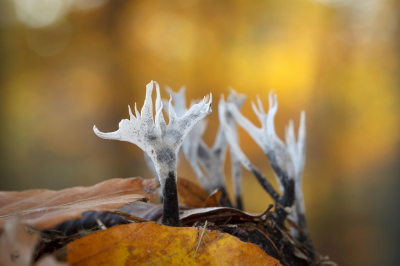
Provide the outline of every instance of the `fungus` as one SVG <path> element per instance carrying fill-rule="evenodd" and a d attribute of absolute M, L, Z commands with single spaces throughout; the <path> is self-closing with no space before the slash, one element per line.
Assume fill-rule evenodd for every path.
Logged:
<path fill-rule="evenodd" d="M 261 124 L 261 128 L 257 127 L 241 114 L 237 106 L 231 103 L 226 103 L 222 98 L 219 103 L 219 110 L 220 122 L 223 126 L 226 138 L 233 152 L 244 167 L 255 175 L 258 181 L 276 202 L 276 220 L 278 224 L 282 224 L 288 213 L 287 210 L 295 206 L 292 216 L 302 231 L 294 231 L 294 236 L 302 242 L 306 242 L 309 247 L 312 247 L 312 243 L 309 237 L 305 220 L 305 208 L 301 184 L 302 182 L 302 174 L 305 162 L 305 143 L 306 139 L 305 126 L 305 111 L 301 113 L 299 130 L 297 143 L 295 137 L 293 121 L 290 121 L 285 134 L 286 140 L 286 144 L 278 137 L 275 131 L 274 120 L 278 107 L 277 96 L 270 92 L 269 97 L 269 108 L 268 113 L 265 113 L 261 100 L 257 96 L 258 108 L 252 101 L 252 107 Z M 276 177 L 283 196 L 280 196 L 265 177 L 260 172 L 247 158 L 240 148 L 238 142 L 232 137 L 233 133 L 231 129 L 227 124 L 226 116 L 231 115 L 242 128 L 251 136 L 264 152 L 270 162 Z"/>
<path fill-rule="evenodd" d="M 306 224 L 305 215 L 305 207 L 303 194 L 302 187 L 302 175 L 304 168 L 305 163 L 306 141 L 305 116 L 305 112 L 301 111 L 300 122 L 298 132 L 298 139 L 296 143 L 296 137 L 294 131 L 294 125 L 293 120 L 289 120 L 289 125 L 285 129 L 285 138 L 288 151 L 290 153 L 293 163 L 294 167 L 295 193 L 295 200 L 296 202 L 295 211 L 292 216 L 296 222 L 302 230 L 302 232 L 296 231 L 298 230 L 293 230 L 292 235 L 304 242 L 308 236 L 308 232 Z"/>
<path fill-rule="evenodd" d="M 228 125 L 228 121 L 227 116 L 228 116 L 227 105 L 222 94 L 219 104 L 218 108 L 219 118 L 221 125 L 224 129 L 226 139 L 229 144 L 230 148 L 235 155 L 237 160 L 242 164 L 242 166 L 255 175 L 260 184 L 275 201 L 275 202 L 279 201 L 279 195 L 262 173 L 253 165 L 241 149 L 239 145 L 238 140 L 235 136 L 233 129 Z"/>
<path fill-rule="evenodd" d="M 292 159 L 284 143 L 280 140 L 275 131 L 274 120 L 278 107 L 277 96 L 272 94 L 272 90 L 269 95 L 269 109 L 267 115 L 265 112 L 261 101 L 259 97 L 257 97 L 259 111 L 253 101 L 252 106 L 253 110 L 261 124 L 261 128 L 257 127 L 241 114 L 239 110 L 234 105 L 227 103 L 227 109 L 235 119 L 238 124 L 248 132 L 248 133 L 260 147 L 268 158 L 277 178 L 278 183 L 282 192 L 284 192 L 290 177 L 294 177 L 294 168 Z"/>
<path fill-rule="evenodd" d="M 220 124 L 213 146 L 209 148 L 202 138 L 207 125 L 206 120 L 195 125 L 195 127 L 189 134 L 182 146 L 182 149 L 194 172 L 199 182 L 208 193 L 212 193 L 216 189 L 220 189 L 222 193 L 221 201 L 227 206 L 232 206 L 229 199 L 225 183 L 224 166 L 227 148 L 227 142 L 224 135 L 223 129 Z M 241 193 L 242 181 L 241 167 L 235 156 L 231 151 L 235 197 L 238 209 L 242 209 Z M 186 109 L 185 96 L 185 88 L 183 87 L 176 93 L 167 87 L 167 92 L 171 94 L 174 103 L 174 107 L 177 111 L 177 115 L 184 113 Z M 228 102 L 234 104 L 240 109 L 245 99 L 244 95 L 240 95 L 231 89 Z M 233 138 L 238 139 L 238 136 L 234 119 L 229 116 L 228 123 L 232 129 Z"/>
<path fill-rule="evenodd" d="M 192 106 L 185 114 L 178 118 L 171 104 L 172 96 L 169 102 L 169 123 L 167 126 L 162 113 L 163 105 L 161 99 L 159 86 L 157 82 L 151 81 L 146 87 L 146 98 L 140 114 L 135 106 L 135 110 L 136 118 L 133 114 L 129 106 L 130 119 L 123 119 L 119 124 L 119 130 L 109 133 L 101 133 L 95 125 L 93 129 L 96 135 L 104 139 L 127 141 L 133 143 L 146 152 L 154 164 L 158 177 L 160 181 L 163 194 L 163 215 L 162 222 L 164 225 L 179 226 L 179 213 L 176 182 L 177 176 L 177 157 L 179 149 L 192 128 L 202 119 L 213 112 L 211 109 L 212 97 L 211 93 L 209 100 L 205 97 L 201 102 Z M 154 120 L 153 118 L 153 110 L 152 93 L 154 83 L 156 87 L 156 112 Z"/>
<path fill-rule="evenodd" d="M 204 174 L 197 163 L 197 149 L 199 141 L 204 133 L 206 126 L 207 122 L 206 118 L 193 127 L 193 129 L 188 135 L 182 146 L 181 150 L 182 150 L 189 162 L 198 180 L 203 188 L 209 193 L 213 191 L 213 186 Z M 182 116 L 187 110 L 186 105 L 185 91 L 186 87 L 182 87 L 178 92 L 175 92 L 167 86 L 166 90 L 171 96 L 173 103 L 174 108 L 178 117 Z M 192 101 L 191 106 L 195 103 Z"/>
<path fill-rule="evenodd" d="M 237 157 L 235 152 L 230 148 L 232 173 L 234 189 L 234 194 L 236 201 L 236 205 L 238 209 L 243 210 L 242 201 L 242 171 L 239 159 Z M 237 92 L 230 88 L 230 93 L 227 100 L 229 103 L 234 103 L 240 110 L 246 98 L 244 94 L 240 94 L 236 93 Z M 236 123 L 234 119 L 229 115 L 228 115 L 227 119 L 228 121 L 226 126 L 229 126 L 231 135 L 235 142 L 239 144 L 239 138 Z"/>

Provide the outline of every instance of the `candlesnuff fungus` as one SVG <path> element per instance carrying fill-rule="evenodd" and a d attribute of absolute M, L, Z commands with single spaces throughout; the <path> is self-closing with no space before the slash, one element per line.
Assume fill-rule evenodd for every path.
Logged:
<path fill-rule="evenodd" d="M 205 119 L 197 124 L 189 134 L 182 146 L 182 149 L 194 172 L 199 182 L 208 193 L 212 193 L 216 189 L 220 189 L 222 192 L 221 202 L 226 206 L 231 206 L 226 187 L 224 171 L 224 165 L 226 154 L 228 144 L 224 135 L 222 126 L 220 124 L 213 146 L 209 148 L 202 138 L 207 124 Z M 234 190 L 238 208 L 242 210 L 241 195 L 241 169 L 233 153 L 232 155 L 233 161 Z M 172 96 L 174 107 L 177 111 L 178 117 L 186 111 L 185 87 L 183 87 L 176 93 L 167 87 L 167 92 Z M 245 97 L 236 93 L 231 89 L 228 101 L 234 104 L 240 109 Z M 236 127 L 234 119 L 229 116 L 229 125 L 233 127 L 234 137 L 237 138 Z"/>
<path fill-rule="evenodd" d="M 209 181 L 203 174 L 201 170 L 197 164 L 197 160 L 193 160 L 195 155 L 196 157 L 198 140 L 204 132 L 205 127 L 207 123 L 206 119 L 201 120 L 192 129 L 187 136 L 178 153 L 177 164 L 179 164 L 179 157 L 183 150 L 200 183 L 209 193 L 213 191 Z M 186 103 L 185 92 L 185 88 L 183 85 L 178 92 L 174 92 L 173 90 L 166 86 L 166 92 L 171 96 L 173 103 L 173 107 L 177 117 L 183 116 L 187 112 Z M 145 160 L 148 167 L 152 173 L 156 172 L 154 165 L 149 156 L 145 152 Z M 196 142 L 196 149 L 192 149 L 193 145 L 191 143 Z M 163 99 L 163 103 L 167 105 L 168 100 Z M 157 176 L 157 173 L 154 175 Z"/>
<path fill-rule="evenodd" d="M 197 145 L 197 159 L 209 177 L 214 189 L 221 189 L 223 194 L 222 200 L 226 201 L 226 206 L 231 206 L 227 192 L 225 183 L 224 166 L 228 144 L 224 132 L 223 126 L 220 123 L 218 130 L 213 146 L 210 149 L 202 139 L 201 135 L 197 142 L 191 145 Z M 236 188 L 241 188 L 241 172 L 235 169 L 234 176 L 235 196 L 237 203 L 237 207 L 241 210 L 241 190 Z M 240 109 L 244 100 L 244 96 L 238 95 L 232 90 L 230 90 L 230 95 L 228 99 L 229 102 L 235 105 Z M 238 138 L 238 136 L 234 119 L 228 118 L 228 124 L 233 127 L 234 137 Z M 235 161 L 232 161 L 232 165 L 235 166 Z"/>
<path fill-rule="evenodd" d="M 146 87 L 146 98 L 140 114 L 135 106 L 136 118 L 129 107 L 130 119 L 123 119 L 119 124 L 119 130 L 109 133 L 102 133 L 94 125 L 94 132 L 101 138 L 114 140 L 127 141 L 136 145 L 146 152 L 153 162 L 158 175 L 163 193 L 163 215 L 162 222 L 164 225 L 179 226 L 179 214 L 176 183 L 177 175 L 177 155 L 180 147 L 188 134 L 195 124 L 212 112 L 211 108 L 212 98 L 211 93 L 208 102 L 205 96 L 203 101 L 194 105 L 182 116 L 178 118 L 172 106 L 170 98 L 169 107 L 169 123 L 167 126 L 162 113 L 163 105 L 160 94 L 160 89 L 158 83 L 151 81 Z M 154 83 L 156 86 L 156 111 L 155 118 L 153 121 L 153 112 L 152 93 Z"/>
<path fill-rule="evenodd" d="M 295 221 L 303 231 L 301 232 L 294 230 L 292 235 L 299 239 L 303 242 L 307 238 L 309 237 L 305 218 L 305 207 L 302 186 L 302 175 L 304 168 L 305 163 L 306 141 L 305 116 L 305 112 L 302 110 L 300 118 L 300 123 L 298 131 L 298 138 L 297 143 L 294 131 L 294 125 L 293 120 L 290 120 L 288 127 L 285 128 L 285 137 L 287 148 L 292 158 L 294 166 L 294 170 L 295 190 L 296 211 L 292 215 Z"/>
<path fill-rule="evenodd" d="M 286 144 L 277 136 L 275 131 L 274 120 L 278 107 L 277 97 L 270 91 L 269 98 L 269 108 L 268 113 L 265 113 L 261 100 L 257 97 L 258 107 L 252 102 L 253 110 L 257 116 L 261 124 L 261 128 L 257 127 L 241 114 L 237 106 L 231 103 L 225 103 L 222 97 L 219 103 L 219 110 L 220 122 L 223 126 L 226 138 L 233 152 L 244 167 L 255 175 L 258 181 L 276 202 L 276 220 L 278 224 L 282 223 L 287 215 L 287 207 L 291 208 L 296 204 L 292 215 L 302 231 L 294 231 L 294 236 L 302 242 L 313 248 L 311 240 L 309 238 L 305 220 L 305 211 L 303 195 L 301 186 L 302 178 L 302 174 L 305 162 L 305 143 L 306 139 L 305 126 L 305 111 L 301 113 L 299 130 L 297 143 L 295 137 L 293 121 L 290 121 L 289 125 L 286 129 Z M 247 158 L 240 148 L 237 140 L 232 137 L 234 133 L 227 123 L 227 118 L 230 114 L 241 127 L 245 129 L 261 148 L 269 160 L 274 171 L 281 191 L 283 195 L 279 195 L 269 182 Z"/>
<path fill-rule="evenodd" d="M 239 110 L 234 105 L 227 103 L 227 109 L 239 125 L 248 132 L 248 133 L 260 147 L 268 158 L 275 173 L 279 185 L 282 192 L 285 191 L 286 183 L 289 181 L 290 177 L 294 177 L 294 166 L 290 154 L 283 143 L 275 133 L 274 118 L 276 114 L 278 107 L 277 97 L 271 91 L 269 95 L 269 109 L 267 115 L 265 112 L 261 101 L 258 96 L 257 99 L 259 111 L 253 101 L 252 106 L 253 110 L 261 124 L 261 128 L 257 127 L 241 114 Z"/>
<path fill-rule="evenodd" d="M 224 99 L 222 94 L 219 104 L 218 108 L 219 120 L 221 124 L 224 129 L 225 136 L 229 144 L 230 148 L 235 155 L 237 159 L 242 165 L 242 166 L 255 175 L 260 184 L 275 201 L 279 201 L 279 195 L 270 183 L 258 169 L 254 166 L 243 152 L 239 146 L 238 139 L 234 137 L 235 135 L 233 129 L 229 126 L 228 122 L 228 118 L 227 118 L 229 114 L 227 110 L 227 104 Z"/>
<path fill-rule="evenodd" d="M 240 162 L 235 152 L 230 148 L 231 159 L 232 165 L 231 164 L 232 169 L 232 173 L 234 188 L 234 194 L 236 201 L 236 205 L 238 209 L 243 210 L 242 201 L 242 171 Z M 227 100 L 229 103 L 234 103 L 240 110 L 246 98 L 244 94 L 240 94 L 236 93 L 237 92 L 230 88 L 230 93 Z M 227 126 L 229 126 L 232 137 L 235 142 L 239 144 L 239 138 L 236 123 L 234 119 L 228 114 L 227 117 Z"/>
<path fill-rule="evenodd" d="M 197 159 L 197 150 L 199 141 L 204 133 L 207 122 L 206 118 L 195 125 L 192 130 L 188 135 L 181 148 L 192 168 L 198 180 L 204 189 L 210 194 L 214 189 L 211 182 L 207 178 L 203 173 L 198 164 Z M 166 90 L 171 96 L 173 103 L 174 108 L 178 117 L 182 116 L 187 110 L 186 106 L 185 89 L 184 85 L 178 92 L 175 92 L 167 86 Z M 194 103 L 192 100 L 192 106 Z"/>

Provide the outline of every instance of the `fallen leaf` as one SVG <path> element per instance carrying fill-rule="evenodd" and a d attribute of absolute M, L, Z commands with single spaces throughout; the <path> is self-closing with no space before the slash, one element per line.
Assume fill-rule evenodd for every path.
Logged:
<path fill-rule="evenodd" d="M 0 239 L 0 265 L 9 265 L 28 266 L 32 264 L 33 258 L 33 253 L 36 245 L 39 239 L 39 235 L 35 233 L 28 233 L 25 228 L 25 226 L 20 223 L 18 216 L 13 216 L 5 223 L 3 232 Z"/>
<path fill-rule="evenodd" d="M 99 231 L 71 243 L 54 253 L 59 260 L 64 260 L 74 266 L 85 265 L 179 265 L 237 265 L 240 261 L 240 265 L 281 265 L 278 260 L 267 255 L 257 245 L 243 242 L 228 234 L 207 230 L 209 238 L 205 235 L 199 240 L 203 229 L 193 227 L 179 228 L 160 225 L 153 222 L 121 225 L 103 231 Z M 200 246 L 196 253 L 196 251 L 200 240 Z"/>
<path fill-rule="evenodd" d="M 237 209 L 226 207 L 219 207 L 199 208 L 187 210 L 180 211 L 180 217 L 182 225 L 191 226 L 197 221 L 202 220 L 207 220 L 212 222 L 219 223 L 229 220 L 231 222 L 242 222 L 247 221 L 252 222 L 256 222 L 260 221 L 262 216 L 271 214 L 270 210 L 274 206 L 271 204 L 264 213 L 260 214 L 253 214 L 242 211 Z"/>
<path fill-rule="evenodd" d="M 39 235 L 35 232 L 28 232 L 25 227 L 20 221 L 19 216 L 13 215 L 5 224 L 0 239 L 0 265 L 5 266 L 28 266 L 33 265 L 33 258 L 35 249 L 39 239 Z M 57 261 L 53 256 L 47 256 L 35 263 L 35 266 L 67 266 L 68 264 Z"/>
<path fill-rule="evenodd" d="M 177 187 L 179 203 L 183 205 L 194 207 L 203 207 L 209 195 L 208 194 L 203 188 L 196 184 L 186 179 L 182 178 L 178 178 L 177 181 Z"/>
<path fill-rule="evenodd" d="M 202 208 L 203 207 L 220 207 L 221 198 L 223 193 L 220 189 L 216 189 L 209 195 L 203 204 Z"/>
<path fill-rule="evenodd" d="M 49 255 L 50 256 L 46 256 L 38 261 L 38 262 L 33 265 L 35 266 L 68 266 L 69 264 L 57 261 L 54 257 Z"/>
<path fill-rule="evenodd" d="M 154 192 L 159 186 L 159 181 L 155 179 L 129 178 L 125 179 L 119 178 L 105 181 L 90 187 L 77 187 L 56 191 L 41 189 L 30 190 L 19 192 L 0 192 L 0 228 L 4 225 L 5 221 L 15 214 L 18 214 L 24 224 L 28 224 L 40 228 L 50 228 L 66 220 L 77 218 L 81 217 L 82 213 L 88 211 L 114 211 L 131 202 L 140 200 L 145 201 L 152 199 Z"/>
<path fill-rule="evenodd" d="M 156 221 L 162 217 L 163 208 L 163 204 L 159 204 L 145 203 L 140 201 L 136 201 L 129 205 L 122 207 L 119 211 L 137 216 L 141 218 L 145 219 L 149 221 Z"/>

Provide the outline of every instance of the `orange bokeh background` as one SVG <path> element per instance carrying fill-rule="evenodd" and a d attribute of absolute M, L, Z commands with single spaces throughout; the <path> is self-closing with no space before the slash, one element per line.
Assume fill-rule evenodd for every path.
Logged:
<path fill-rule="evenodd" d="M 176 91 L 184 84 L 187 88 L 187 102 L 213 92 L 214 112 L 210 117 L 204 140 L 211 146 L 218 126 L 217 105 L 220 93 L 228 94 L 228 86 L 248 95 L 242 112 L 254 123 L 258 123 L 250 104 L 258 94 L 267 107 L 267 95 L 272 88 L 278 96 L 279 108 L 275 121 L 277 133 L 283 139 L 284 129 L 290 119 L 298 126 L 301 109 L 307 113 L 307 158 L 303 181 L 309 229 L 319 252 L 328 255 L 340 265 L 395 265 L 400 258 L 398 254 L 400 231 L 397 227 L 399 194 L 400 132 L 400 24 L 399 3 L 393 0 L 297 0 L 289 2 L 268 0 L 258 1 L 182 1 L 30 0 L 5 0 L 0 3 L 0 154 L 0 189 L 5 190 L 21 190 L 35 188 L 61 189 L 66 187 L 91 185 L 110 178 L 135 176 L 152 177 L 145 165 L 142 150 L 128 143 L 102 140 L 93 133 L 93 124 L 105 133 L 116 130 L 121 119 L 128 117 L 128 105 L 143 104 L 146 84 L 155 79 L 163 88 L 166 84 Z M 244 208 L 250 212 L 263 212 L 271 201 L 252 175 L 244 172 Z M 261 150 L 244 130 L 240 129 L 241 144 L 244 151 L 275 185 L 273 175 L 268 162 Z M 183 156 L 178 171 L 179 176 L 194 180 L 195 176 Z M 229 158 L 225 168 L 231 192 Z M 164 90 L 163 97 L 169 98 Z"/>

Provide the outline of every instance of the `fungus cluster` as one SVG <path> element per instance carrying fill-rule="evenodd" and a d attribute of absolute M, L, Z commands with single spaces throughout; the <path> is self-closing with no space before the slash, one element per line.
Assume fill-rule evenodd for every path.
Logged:
<path fill-rule="evenodd" d="M 301 185 L 305 159 L 305 143 L 306 139 L 304 110 L 301 114 L 297 142 L 295 134 L 293 121 L 289 122 L 285 136 L 286 143 L 279 138 L 275 131 L 274 120 L 278 107 L 277 96 L 270 92 L 269 97 L 269 109 L 266 113 L 261 100 L 257 96 L 257 105 L 252 101 L 253 110 L 261 123 L 261 128 L 257 127 L 241 114 L 240 109 L 243 104 L 245 97 L 231 90 L 226 102 L 222 95 L 218 107 L 218 114 L 220 123 L 213 147 L 208 147 L 202 139 L 207 124 L 204 118 L 212 112 L 211 107 L 212 97 L 205 97 L 201 102 L 192 102 L 190 109 L 186 108 L 185 87 L 176 93 L 167 87 L 167 91 L 171 96 L 169 101 L 161 100 L 159 84 L 152 80 L 146 87 L 146 97 L 142 110 L 138 112 L 135 104 L 135 117 L 129 107 L 130 120 L 124 119 L 120 122 L 118 131 L 110 133 L 102 133 L 94 125 L 94 131 L 100 138 L 132 142 L 145 152 L 146 161 L 152 171 L 160 180 L 163 200 L 163 213 L 162 224 L 179 227 L 179 213 L 176 184 L 178 159 L 181 147 L 200 183 L 209 193 L 216 189 L 220 189 L 225 197 L 226 206 L 232 206 L 227 196 L 224 171 L 224 163 L 228 147 L 230 148 L 236 208 L 242 209 L 241 189 L 242 177 L 241 165 L 256 177 L 259 183 L 275 202 L 276 209 L 274 218 L 278 226 L 282 224 L 289 214 L 299 227 L 293 231 L 293 235 L 299 240 L 312 247 L 306 226 L 304 201 Z M 272 186 L 268 180 L 249 160 L 240 147 L 236 124 L 243 128 L 254 140 L 260 147 L 268 159 L 273 169 L 279 185 L 280 193 Z M 169 106 L 167 112 L 169 116 L 169 125 L 165 122 L 162 111 L 164 106 L 168 101 Z M 155 116 L 153 120 L 153 114 L 152 91 L 155 84 L 156 89 Z"/>

